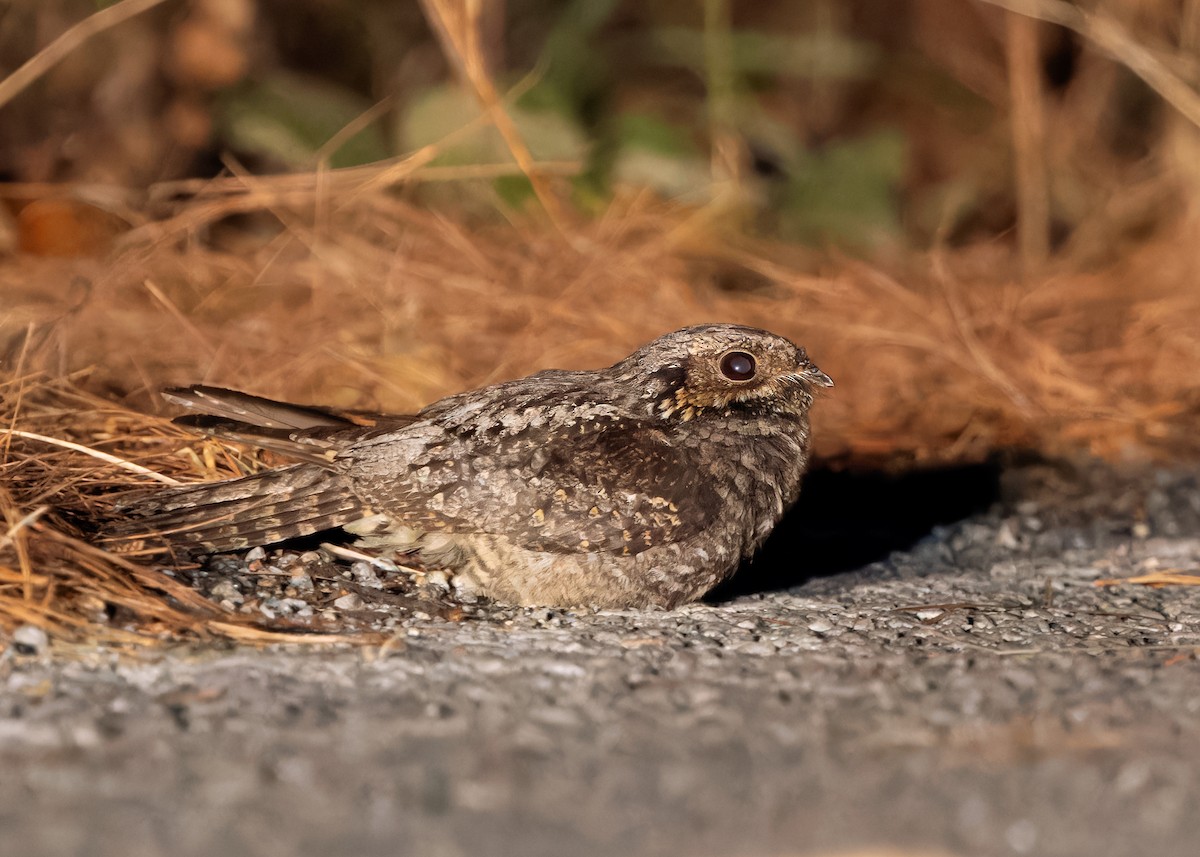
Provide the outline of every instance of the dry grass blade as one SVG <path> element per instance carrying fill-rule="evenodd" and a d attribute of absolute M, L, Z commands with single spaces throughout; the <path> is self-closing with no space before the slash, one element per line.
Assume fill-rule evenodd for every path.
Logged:
<path fill-rule="evenodd" d="M 8 429 L 5 434 L 15 437 L 58 446 L 79 452 L 114 465 L 133 473 L 147 477 L 161 483 L 171 485 L 179 485 L 179 481 L 132 462 L 126 461 L 116 456 L 73 442 L 15 429 Z"/>
<path fill-rule="evenodd" d="M 503 100 L 496 88 L 484 52 L 481 20 L 484 13 L 484 5 L 470 0 L 420 0 L 426 19 L 437 34 L 447 57 L 460 71 L 465 80 L 471 85 L 490 119 L 533 189 L 554 227 L 563 235 L 567 220 L 563 205 L 546 180 L 515 123 L 504 107 Z"/>
<path fill-rule="evenodd" d="M 1006 41 L 1010 96 L 1011 125 L 1016 172 L 1016 192 L 1019 215 L 1017 225 L 1019 247 L 1025 269 L 1034 270 L 1045 261 L 1049 254 L 1050 234 L 1050 201 L 1045 153 L 1045 131 L 1044 100 L 1041 88 L 1038 37 L 1038 21 L 1011 12 L 1007 14 Z"/>
<path fill-rule="evenodd" d="M 92 37 L 160 4 L 166 0 L 122 0 L 98 11 L 69 29 L 25 63 L 0 83 L 0 107 L 2 107 L 37 79 Z"/>
<path fill-rule="evenodd" d="M 0 550 L 9 546 L 22 530 L 31 525 L 49 511 L 49 506 L 42 505 L 22 517 L 12 525 L 4 535 L 0 537 Z"/>
<path fill-rule="evenodd" d="M 1107 587 L 1130 584 L 1153 587 L 1176 586 L 1200 586 L 1200 574 L 1188 573 L 1178 570 L 1166 569 L 1126 578 L 1099 579 L 1093 583 L 1098 587 Z"/>
<path fill-rule="evenodd" d="M 1102 11 L 1087 11 L 1064 0 L 984 0 L 991 4 L 1021 15 L 1056 24 L 1072 30 L 1124 65 L 1141 79 L 1194 125 L 1200 127 L 1200 94 L 1182 78 L 1173 72 L 1165 62 L 1151 50 L 1137 41 L 1120 23 Z"/>
<path fill-rule="evenodd" d="M 0 514 L 10 523 L 0 535 L 0 631 L 9 632 L 25 622 L 44 627 L 59 639 L 122 645 L 148 645 L 171 639 L 226 638 L 249 644 L 284 642 L 321 643 L 378 643 L 378 636 L 263 627 L 221 608 L 182 582 L 131 554 L 113 552 L 90 542 L 85 532 L 90 523 L 112 514 L 112 497 L 151 480 L 175 484 L 215 475 L 235 476 L 244 462 L 235 455 L 223 465 L 204 456 L 179 454 L 184 443 L 213 445 L 190 436 L 156 418 L 121 409 L 64 383 L 23 379 L 20 415 L 13 412 L 17 396 L 0 398 L 0 418 L 41 430 L 9 429 L 10 445 L 0 465 L 5 490 L 0 491 Z M 113 443 L 127 453 L 123 458 L 94 447 Z M 153 468 L 127 460 L 136 454 Z M 68 433 L 88 443 L 55 436 Z M 133 473 L 137 480 L 115 475 Z"/>

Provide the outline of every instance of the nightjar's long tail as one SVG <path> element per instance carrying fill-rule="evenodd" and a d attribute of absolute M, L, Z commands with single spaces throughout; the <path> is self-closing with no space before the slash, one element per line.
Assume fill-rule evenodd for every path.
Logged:
<path fill-rule="evenodd" d="M 107 530 L 112 539 L 144 539 L 206 553 L 233 551 L 307 536 L 363 518 L 365 510 L 344 478 L 329 466 L 336 452 L 369 432 L 409 424 L 414 418 L 295 405 L 223 388 L 198 385 L 163 391 L 164 398 L 192 412 L 174 422 L 214 435 L 278 452 L 305 463 L 238 479 L 153 492 L 130 500 L 118 509 L 118 517 Z"/>
<path fill-rule="evenodd" d="M 109 535 L 123 539 L 144 538 L 176 545 L 195 552 L 214 553 L 240 550 L 306 536 L 363 518 L 365 509 L 341 476 L 315 464 L 301 464 L 233 480 L 160 491 L 131 501 L 122 510 Z"/>

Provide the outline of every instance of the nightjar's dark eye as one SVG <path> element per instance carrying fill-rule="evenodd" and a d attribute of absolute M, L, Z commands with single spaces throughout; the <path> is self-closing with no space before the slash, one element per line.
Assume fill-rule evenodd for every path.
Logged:
<path fill-rule="evenodd" d="M 719 366 L 721 373 L 728 379 L 732 381 L 743 382 L 753 379 L 756 373 L 756 361 L 752 355 L 743 351 L 732 351 L 727 353 L 721 358 Z"/>

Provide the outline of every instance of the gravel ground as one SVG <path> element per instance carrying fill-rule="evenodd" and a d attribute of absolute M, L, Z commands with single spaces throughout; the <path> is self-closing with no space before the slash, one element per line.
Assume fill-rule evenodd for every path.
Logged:
<path fill-rule="evenodd" d="M 323 609 L 372 614 L 395 634 L 385 646 L 366 649 L 177 649 L 130 657 L 45 646 L 31 633 L 0 658 L 0 822 L 5 854 L 138 855 L 779 855 L 824 854 L 874 846 L 963 855 L 1195 855 L 1200 830 L 1200 587 L 1095 586 L 1096 580 L 1175 570 L 1200 574 L 1200 472 L 1119 473 L 1094 466 L 1024 464 L 897 480 L 819 476 L 762 557 L 718 601 L 668 612 L 558 612 L 469 606 L 460 612 L 377 613 L 369 591 L 380 591 L 361 569 L 343 568 L 365 605 L 326 589 Z M 266 567 L 285 558 L 267 555 L 253 559 Z"/>

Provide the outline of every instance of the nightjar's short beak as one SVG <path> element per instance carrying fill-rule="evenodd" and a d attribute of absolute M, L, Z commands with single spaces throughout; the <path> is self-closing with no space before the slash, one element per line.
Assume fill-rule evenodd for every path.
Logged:
<path fill-rule="evenodd" d="M 832 379 L 813 364 L 808 364 L 804 369 L 802 374 L 804 378 L 812 383 L 829 388 L 833 387 L 834 383 Z"/>
<path fill-rule="evenodd" d="M 812 384 L 830 388 L 834 386 L 833 380 L 808 359 L 807 351 L 802 347 L 797 347 L 797 361 L 801 369 L 799 377 Z"/>

